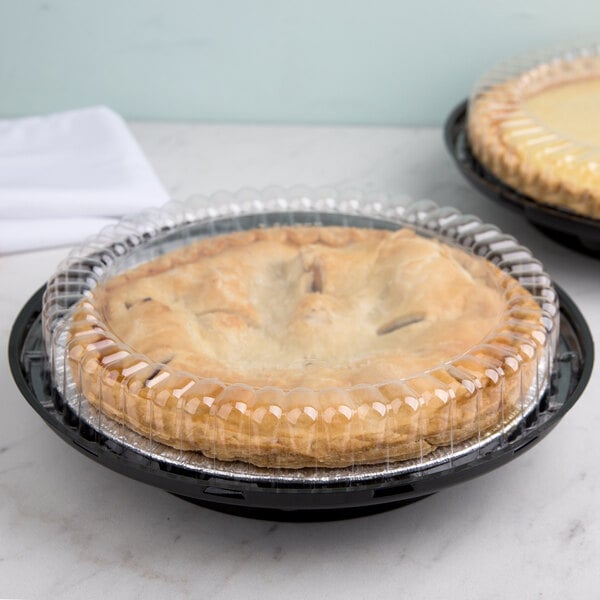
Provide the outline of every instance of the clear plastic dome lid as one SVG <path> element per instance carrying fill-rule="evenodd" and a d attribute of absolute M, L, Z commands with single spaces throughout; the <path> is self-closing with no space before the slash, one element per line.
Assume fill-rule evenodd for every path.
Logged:
<path fill-rule="evenodd" d="M 220 474 L 243 474 L 245 478 L 340 480 L 411 471 L 455 460 L 501 441 L 534 410 L 548 382 L 558 328 L 557 296 L 540 262 L 511 237 L 471 216 L 424 201 L 414 203 L 369 195 L 300 188 L 251 190 L 175 203 L 122 220 L 74 250 L 48 282 L 43 309 L 44 335 L 56 386 L 78 418 L 118 443 L 188 468 Z M 208 328 L 204 310 L 176 313 L 157 298 L 177 280 L 185 292 L 177 292 L 177 302 L 191 294 L 194 302 L 221 285 L 227 276 L 232 289 L 237 289 L 241 262 L 258 269 L 255 248 L 270 244 L 268 269 L 305 260 L 298 274 L 302 306 L 310 303 L 309 333 L 321 346 L 340 332 L 316 321 L 313 307 L 326 305 L 327 315 L 334 319 L 345 313 L 329 282 L 356 282 L 359 273 L 372 275 L 380 263 L 360 271 L 357 263 L 373 249 L 377 259 L 386 252 L 387 281 L 420 280 L 410 293 L 412 300 L 422 293 L 438 316 L 411 308 L 410 318 L 380 319 L 383 325 L 372 330 L 373 343 L 385 343 L 387 364 L 398 365 L 409 355 L 417 356 L 426 336 L 436 336 L 427 348 L 448 346 L 447 355 L 424 368 L 388 370 L 370 379 L 349 359 L 351 377 L 330 382 L 303 378 L 311 366 L 297 364 L 293 381 L 272 380 L 274 362 L 268 363 L 262 383 L 229 368 L 238 378 L 226 378 L 213 364 L 233 363 L 241 348 L 229 354 L 222 346 L 207 349 L 208 337 L 199 338 L 198 363 L 189 362 L 189 327 Z M 483 289 L 480 311 L 490 315 L 492 326 L 472 325 L 475 342 L 457 354 L 453 344 L 467 326 L 458 319 L 454 336 L 448 307 L 476 303 L 476 293 L 464 293 L 472 285 Z M 463 283 L 457 288 L 428 288 L 435 276 L 428 276 L 422 258 L 428 252 L 441 261 L 443 274 L 454 268 Z M 349 294 L 351 303 L 368 302 L 364 315 L 379 319 L 374 300 L 380 301 L 383 292 L 369 279 L 367 295 Z M 211 315 L 210 326 L 232 327 L 233 312 L 221 306 L 218 319 Z M 116 295 L 115 285 L 136 281 L 136 302 Z M 242 324 L 250 337 L 273 325 L 260 320 Z M 344 343 L 346 353 L 358 352 L 354 333 Z M 185 342 L 172 342 L 172 330 L 180 327 Z M 254 272 L 245 278 L 260 287 L 261 280 Z M 150 283 L 158 296 L 141 295 Z M 365 360 L 372 367 L 379 360 L 377 352 Z M 177 360 L 162 350 L 176 348 Z M 227 335 L 217 333 L 214 339 L 227 342 Z M 332 360 L 337 366 L 341 352 L 336 350 Z M 220 259 L 236 248 L 226 264 Z M 407 301 L 397 296 L 388 306 Z M 151 339 L 143 352 L 141 339 Z M 355 322 L 358 333 L 365 316 Z M 122 332 L 137 329 L 134 338 Z"/>

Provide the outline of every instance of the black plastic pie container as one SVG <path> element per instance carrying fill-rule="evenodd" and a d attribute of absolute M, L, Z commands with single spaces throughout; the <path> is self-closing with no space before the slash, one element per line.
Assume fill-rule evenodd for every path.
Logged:
<path fill-rule="evenodd" d="M 68 408 L 52 382 L 50 366 L 44 348 L 41 320 L 43 287 L 23 307 L 14 324 L 9 341 L 9 357 L 12 374 L 22 394 L 32 407 L 61 438 L 89 458 L 121 474 L 162 489 L 202 506 L 241 516 L 274 520 L 297 521 L 334 520 L 368 515 L 408 504 L 451 486 L 486 473 L 516 458 L 548 434 L 580 397 L 592 373 L 594 348 L 591 334 L 584 318 L 570 297 L 557 286 L 560 303 L 560 328 L 558 345 L 549 388 L 534 412 L 499 445 L 464 457 L 460 460 L 409 474 L 382 477 L 361 481 L 322 484 L 302 481 L 270 484 L 264 481 L 250 481 L 238 476 L 218 477 L 149 457 L 117 443 L 79 420 Z"/>
<path fill-rule="evenodd" d="M 492 200 L 521 212 L 530 223 L 554 240 L 574 250 L 596 257 L 600 257 L 600 220 L 586 217 L 561 208 L 541 203 L 523 194 L 502 182 L 475 158 L 471 150 L 467 136 L 467 120 L 468 102 L 465 100 L 454 109 L 446 120 L 444 131 L 446 145 L 460 172 L 472 185 Z"/>

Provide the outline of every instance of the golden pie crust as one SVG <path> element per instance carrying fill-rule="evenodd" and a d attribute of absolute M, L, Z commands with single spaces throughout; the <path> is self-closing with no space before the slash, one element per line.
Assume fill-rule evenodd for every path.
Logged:
<path fill-rule="evenodd" d="M 259 229 L 205 238 L 102 282 L 75 308 L 69 329 L 68 358 L 75 383 L 84 396 L 104 414 L 151 439 L 182 450 L 195 450 L 220 460 L 237 460 L 268 467 L 331 467 L 388 462 L 423 456 L 437 447 L 451 445 L 498 427 L 520 410 L 527 393 L 538 377 L 538 362 L 548 341 L 539 304 L 518 282 L 490 262 L 406 229 L 394 231 L 344 227 L 296 226 Z"/>
<path fill-rule="evenodd" d="M 558 60 L 541 65 L 501 84 L 493 86 L 476 95 L 469 105 L 468 132 L 469 143 L 476 158 L 503 182 L 540 202 L 557 206 L 594 219 L 600 219 L 600 56 L 590 56 L 567 60 Z"/>

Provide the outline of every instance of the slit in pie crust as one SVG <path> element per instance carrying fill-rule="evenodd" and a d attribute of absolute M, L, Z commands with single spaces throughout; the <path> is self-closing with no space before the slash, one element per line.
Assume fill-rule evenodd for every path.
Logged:
<path fill-rule="evenodd" d="M 477 159 L 503 182 L 540 202 L 557 206 L 594 219 L 600 219 L 600 56 L 592 55 L 568 59 L 549 61 L 523 73 L 519 76 L 477 92 L 469 105 L 468 132 L 469 143 Z"/>
<path fill-rule="evenodd" d="M 520 411 L 529 390 L 537 384 L 539 360 L 549 342 L 540 305 L 516 280 L 485 259 L 406 229 L 395 231 L 344 227 L 294 226 L 259 229 L 205 238 L 99 283 L 75 308 L 69 329 L 68 360 L 76 386 L 99 411 L 152 440 L 226 461 L 237 460 L 268 467 L 333 467 L 390 462 L 424 456 L 439 446 L 448 446 L 495 429 Z"/>

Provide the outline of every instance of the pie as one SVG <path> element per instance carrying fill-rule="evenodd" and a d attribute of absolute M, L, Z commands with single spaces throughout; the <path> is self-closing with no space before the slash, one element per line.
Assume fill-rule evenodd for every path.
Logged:
<path fill-rule="evenodd" d="M 520 411 L 529 390 L 538 383 L 538 365 L 549 343 L 540 305 L 528 290 L 489 261 L 406 228 L 395 231 L 351 227 L 293 226 L 249 230 L 204 238 L 101 282 L 76 307 L 71 317 L 67 349 L 72 378 L 85 397 L 104 414 L 154 441 L 226 461 L 241 461 L 267 467 L 338 467 L 389 462 L 424 456 L 439 446 L 448 446 L 492 430 Z"/>
<path fill-rule="evenodd" d="M 489 87 L 476 95 L 469 105 L 468 132 L 469 143 L 476 158 L 503 182 L 540 202 L 557 206 L 594 219 L 600 219 L 600 55 L 553 61 L 540 65 L 502 84 Z"/>

